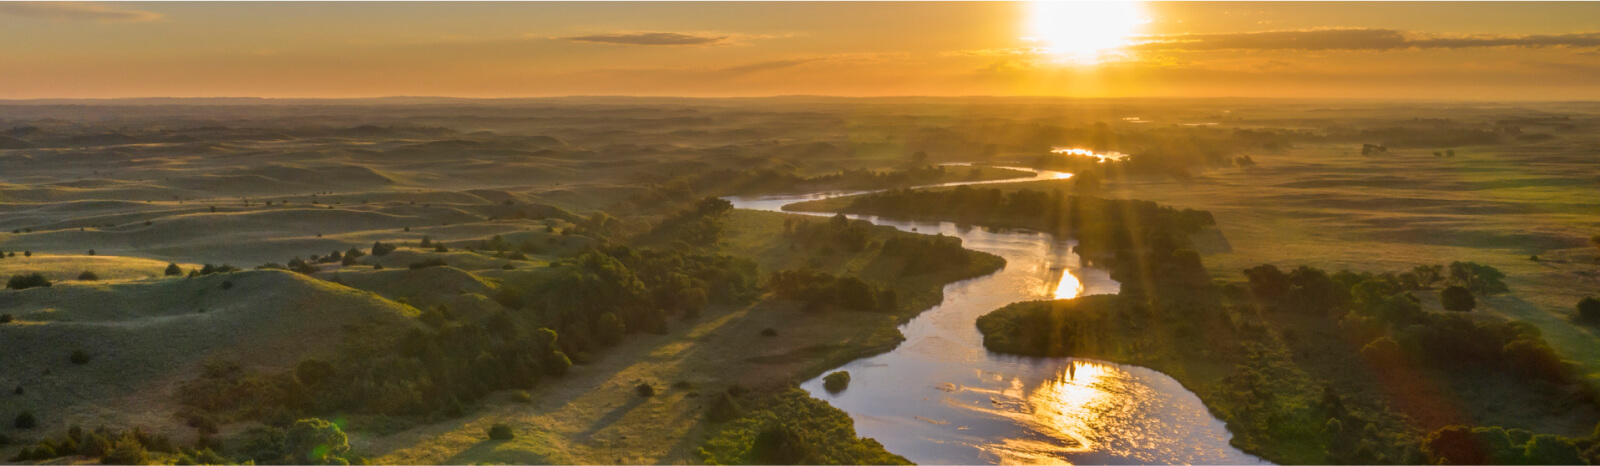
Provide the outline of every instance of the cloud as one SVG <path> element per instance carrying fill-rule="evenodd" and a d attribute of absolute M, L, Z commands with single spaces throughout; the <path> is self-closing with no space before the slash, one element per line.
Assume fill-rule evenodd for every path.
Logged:
<path fill-rule="evenodd" d="M 822 60 L 824 58 L 806 58 L 804 59 L 794 59 L 767 61 L 744 65 L 730 67 L 721 69 L 720 72 L 731 74 L 744 74 L 777 69 L 789 68 Z"/>
<path fill-rule="evenodd" d="M 1408 49 L 1449 49 L 1487 47 L 1600 47 L 1600 33 L 1579 33 L 1575 34 L 1512 36 L 1480 35 L 1456 37 L 1428 37 L 1391 29 L 1314 29 L 1239 33 L 1189 34 L 1140 37 L 1141 42 L 1128 48 L 1138 51 L 1211 51 L 1236 50 L 1358 51 L 1382 51 Z"/>
<path fill-rule="evenodd" d="M 738 39 L 764 38 L 764 36 L 724 34 L 692 34 L 669 32 L 627 32 L 564 37 L 558 39 L 581 42 L 618 45 L 655 46 L 702 46 L 731 45 Z"/>
<path fill-rule="evenodd" d="M 888 53 L 845 53 L 766 61 L 717 69 L 720 74 L 746 74 L 770 70 L 790 68 L 813 63 L 818 63 L 853 66 L 871 64 L 879 64 L 897 61 L 903 61 L 909 58 L 908 54 L 901 52 L 892 52 Z"/>
<path fill-rule="evenodd" d="M 0 15 L 7 15 L 59 20 L 79 20 L 96 21 L 104 23 L 117 22 L 136 22 L 156 20 L 164 16 L 153 12 L 116 8 L 109 6 L 91 3 L 63 2 L 0 2 Z"/>

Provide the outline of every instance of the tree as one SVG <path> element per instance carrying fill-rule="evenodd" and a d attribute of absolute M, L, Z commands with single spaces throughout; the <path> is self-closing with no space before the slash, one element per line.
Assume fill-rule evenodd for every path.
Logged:
<path fill-rule="evenodd" d="M 1450 278 L 1453 283 L 1463 286 L 1477 294 L 1486 295 L 1508 292 L 1506 284 L 1502 280 L 1506 277 L 1503 273 L 1491 266 L 1470 262 L 1453 262 L 1449 265 L 1450 273 Z"/>
<path fill-rule="evenodd" d="M 1586 297 L 1577 304 L 1577 312 L 1576 319 L 1578 322 L 1592 325 L 1600 324 L 1600 300 L 1593 297 Z"/>
<path fill-rule="evenodd" d="M 622 320 L 614 313 L 610 312 L 606 312 L 598 318 L 596 326 L 596 335 L 603 345 L 608 346 L 612 346 L 620 342 L 624 335 L 626 328 Z"/>
<path fill-rule="evenodd" d="M 828 374 L 824 378 L 824 388 L 831 393 L 836 393 L 842 391 L 847 388 L 851 380 L 850 375 L 847 371 L 839 371 Z"/>
<path fill-rule="evenodd" d="M 77 278 L 77 280 L 82 281 L 92 281 L 99 280 L 99 277 L 94 272 L 90 271 L 83 271 Z"/>
<path fill-rule="evenodd" d="M 1440 296 L 1441 304 L 1444 309 L 1459 312 L 1467 312 L 1474 309 L 1476 305 L 1476 301 L 1473 295 L 1467 288 L 1460 286 L 1453 285 L 1442 289 Z"/>
<path fill-rule="evenodd" d="M 91 359 L 87 352 L 80 349 L 71 352 L 69 359 L 72 363 L 81 365 L 83 364 L 87 364 Z"/>
<path fill-rule="evenodd" d="M 284 442 L 285 452 L 294 464 L 331 464 L 331 460 L 349 451 L 348 438 L 337 425 L 322 419 L 311 418 L 296 421 L 286 432 Z"/>
<path fill-rule="evenodd" d="M 1429 464 L 1487 464 L 1490 458 L 1488 453 L 1478 440 L 1469 427 L 1463 426 L 1449 426 L 1428 434 L 1422 445 L 1423 450 L 1430 458 Z"/>
<path fill-rule="evenodd" d="M 1570 440 L 1559 436 L 1547 434 L 1539 434 L 1532 437 L 1526 444 L 1523 454 L 1523 464 L 1584 464 L 1585 462 L 1576 445 Z"/>
<path fill-rule="evenodd" d="M 1443 266 L 1439 265 L 1417 265 L 1412 270 L 1417 277 L 1419 284 L 1425 289 L 1430 288 L 1436 283 L 1443 279 Z"/>
<path fill-rule="evenodd" d="M 178 276 L 183 274 L 181 267 L 174 263 L 169 263 L 164 273 L 165 276 Z"/>
<path fill-rule="evenodd" d="M 129 431 L 116 441 L 110 450 L 101 459 L 102 464 L 129 465 L 139 465 L 148 463 L 148 456 L 145 448 L 133 432 Z"/>
<path fill-rule="evenodd" d="M 916 151 L 910 155 L 910 164 L 914 167 L 919 167 L 925 165 L 930 156 L 924 151 Z"/>
<path fill-rule="evenodd" d="M 751 447 L 753 459 L 761 464 L 784 465 L 811 464 L 820 463 L 816 459 L 815 449 L 793 428 L 787 422 L 773 422 L 758 433 Z"/>
<path fill-rule="evenodd" d="M 708 418 L 713 422 L 718 423 L 730 421 L 736 419 L 742 415 L 742 409 L 732 395 L 723 391 L 712 405 L 708 414 Z"/>

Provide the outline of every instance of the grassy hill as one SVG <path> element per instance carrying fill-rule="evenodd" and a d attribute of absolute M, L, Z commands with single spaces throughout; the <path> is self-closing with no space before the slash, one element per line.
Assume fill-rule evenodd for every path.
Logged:
<path fill-rule="evenodd" d="M 138 425 L 161 430 L 183 430 L 182 422 L 172 419 L 175 384 L 193 377 L 208 361 L 229 361 L 265 367 L 289 367 L 307 357 L 331 353 L 353 331 L 393 334 L 412 326 L 417 310 L 369 293 L 284 271 L 250 271 L 199 277 L 104 283 L 68 282 L 49 287 L 0 292 L 0 308 L 15 316 L 14 322 L 0 325 L 0 352 L 6 355 L 6 364 L 0 367 L 0 386 L 6 387 L 7 396 L 0 397 L 0 414 L 8 419 L 25 410 L 36 414 L 43 429 L 60 429 L 71 423 L 86 425 Z M 68 357 L 80 349 L 91 358 L 86 364 L 74 364 Z M 13 397 L 9 392 L 20 386 L 25 394 Z"/>

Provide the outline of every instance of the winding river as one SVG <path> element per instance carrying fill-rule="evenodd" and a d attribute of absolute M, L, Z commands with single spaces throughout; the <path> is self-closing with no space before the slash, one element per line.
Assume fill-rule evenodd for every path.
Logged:
<path fill-rule="evenodd" d="M 1007 261 L 1005 268 L 991 275 L 949 284 L 944 289 L 944 301 L 900 327 L 907 340 L 890 352 L 854 361 L 840 368 L 851 373 L 850 387 L 836 394 L 825 391 L 820 377 L 802 383 L 802 388 L 853 416 L 858 434 L 879 440 L 887 449 L 920 464 L 1048 464 L 1265 464 L 1263 460 L 1233 448 L 1223 422 L 1213 417 L 1198 398 L 1171 377 L 1150 369 L 1081 358 L 1028 358 L 989 353 L 974 323 L 981 315 L 1013 302 L 1117 292 L 1121 287 L 1102 270 L 1083 268 L 1071 248 L 1075 242 L 1024 230 L 999 231 L 944 222 L 899 221 L 870 216 L 852 216 L 903 230 L 960 237 L 966 248 L 999 255 Z M 778 211 L 790 203 L 866 193 L 859 191 L 728 199 L 738 208 Z M 1003 183 L 1069 178 L 1069 173 L 1030 169 L 1035 177 L 992 181 L 946 183 L 939 186 Z"/>

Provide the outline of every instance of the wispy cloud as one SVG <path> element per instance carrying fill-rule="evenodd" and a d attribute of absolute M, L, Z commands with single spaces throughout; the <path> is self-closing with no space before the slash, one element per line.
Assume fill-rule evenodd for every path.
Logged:
<path fill-rule="evenodd" d="M 742 39 L 759 39 L 767 36 L 735 34 L 685 33 L 669 32 L 623 32 L 617 33 L 598 34 L 557 38 L 563 40 L 601 44 L 647 46 L 706 46 L 731 45 Z"/>
<path fill-rule="evenodd" d="M 789 68 L 823 60 L 823 58 L 807 58 L 801 59 L 774 60 L 724 68 L 719 71 L 729 74 L 745 74 L 771 70 Z"/>
<path fill-rule="evenodd" d="M 1454 37 L 1429 36 L 1390 29 L 1312 29 L 1237 33 L 1164 35 L 1138 38 L 1140 42 L 1128 48 L 1138 51 L 1174 51 L 1272 50 L 1323 51 L 1380 51 L 1410 49 L 1449 49 L 1491 47 L 1600 47 L 1600 33 L 1513 36 L 1491 35 L 1477 35 Z"/>
<path fill-rule="evenodd" d="M 70 2 L 0 2 L 0 15 L 5 15 L 58 20 L 98 21 L 103 23 L 120 22 L 139 22 L 160 19 L 163 15 L 152 12 L 120 8 L 92 3 Z"/>

